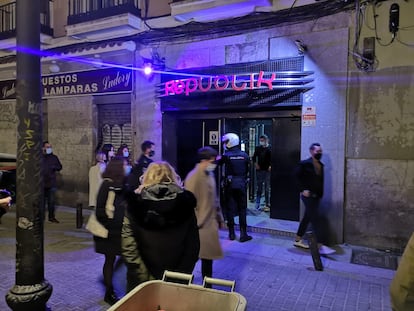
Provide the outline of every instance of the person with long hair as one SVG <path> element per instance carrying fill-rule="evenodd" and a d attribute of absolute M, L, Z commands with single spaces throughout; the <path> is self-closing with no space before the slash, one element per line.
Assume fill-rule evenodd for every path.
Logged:
<path fill-rule="evenodd" d="M 115 303 L 119 300 L 114 290 L 112 281 L 116 257 L 121 255 L 121 233 L 122 225 L 126 203 L 124 199 L 126 174 L 125 172 L 127 165 L 126 160 L 121 157 L 114 157 L 108 164 L 102 176 L 103 180 L 97 195 L 96 212 L 96 218 L 108 231 L 108 238 L 94 236 L 95 250 L 97 253 L 104 254 L 105 258 L 103 269 L 103 277 L 106 290 L 104 298 L 105 302 L 111 305 Z"/>
<path fill-rule="evenodd" d="M 104 152 L 97 152 L 95 158 L 96 162 L 89 170 L 89 206 L 91 207 L 95 207 L 96 205 L 97 196 L 100 186 L 102 182 L 102 175 L 106 168 L 106 156 Z"/>
<path fill-rule="evenodd" d="M 196 199 L 190 191 L 183 189 L 181 179 L 169 163 L 162 161 L 151 163 L 143 175 L 141 185 L 128 195 L 128 205 L 124 220 L 122 231 L 122 254 L 127 267 L 127 292 L 141 283 L 153 279 L 161 279 L 165 270 L 187 273 L 191 274 L 198 259 L 200 243 L 195 213 Z"/>

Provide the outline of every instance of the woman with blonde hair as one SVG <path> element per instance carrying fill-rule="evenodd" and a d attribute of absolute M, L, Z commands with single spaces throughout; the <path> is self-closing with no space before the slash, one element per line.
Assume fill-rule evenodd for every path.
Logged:
<path fill-rule="evenodd" d="M 200 244 L 195 212 L 196 200 L 193 194 L 182 187 L 181 179 L 170 164 L 163 161 L 151 163 L 143 175 L 141 185 L 128 196 L 128 207 L 124 219 L 122 231 L 122 254 L 127 267 L 127 290 L 129 291 L 141 283 L 151 279 L 161 279 L 165 270 L 187 273 L 191 274 L 198 259 Z"/>

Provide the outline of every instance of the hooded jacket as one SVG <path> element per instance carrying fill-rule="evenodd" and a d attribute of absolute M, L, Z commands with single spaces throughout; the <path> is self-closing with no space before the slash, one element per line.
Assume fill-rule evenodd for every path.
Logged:
<path fill-rule="evenodd" d="M 152 278 L 161 279 L 165 270 L 188 273 L 192 273 L 198 258 L 200 243 L 195 213 L 196 199 L 192 193 L 172 183 L 161 183 L 143 189 L 140 195 L 130 194 L 128 198 L 128 207 L 122 231 L 122 253 L 128 268 L 127 276 L 129 290 L 140 283 Z"/>

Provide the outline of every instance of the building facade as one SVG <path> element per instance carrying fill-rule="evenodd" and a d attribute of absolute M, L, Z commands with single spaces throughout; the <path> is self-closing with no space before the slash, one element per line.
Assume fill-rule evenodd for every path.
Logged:
<path fill-rule="evenodd" d="M 414 4 L 404 1 L 297 1 L 293 7 L 281 1 L 216 1 L 212 8 L 209 1 L 157 1 L 157 5 L 147 1 L 62 1 L 49 2 L 44 11 L 50 24 L 42 29 L 42 82 L 44 109 L 44 139 L 51 142 L 63 165 L 58 192 L 59 204 L 73 206 L 79 203 L 86 205 L 88 194 L 88 169 L 93 163 L 95 149 L 103 143 L 131 145 L 132 158 L 139 157 L 141 141 L 149 139 L 156 143 L 156 159 L 167 159 L 184 175 L 197 147 L 208 144 L 222 151 L 218 138 L 225 132 L 234 131 L 240 135 L 245 148 L 251 153 L 260 133 L 270 134 L 272 149 L 272 204 L 270 217 L 298 221 L 300 213 L 299 197 L 291 173 L 298 160 L 307 158 L 310 143 L 320 142 L 324 150 L 325 178 L 325 194 L 321 204 L 331 243 L 349 243 L 385 249 L 402 249 L 410 236 L 414 219 L 414 109 L 412 105 L 414 74 L 411 58 L 414 36 L 409 17 L 414 11 Z M 15 111 L 15 36 L 11 20 L 9 29 L 2 21 L 0 48 L 0 105 L 1 153 L 16 153 L 17 118 Z M 0 6 L 13 12 L 12 1 L 0 1 Z M 143 72 L 143 67 L 150 63 L 154 70 L 149 76 Z M 395 21 L 395 3 L 399 6 L 398 26 Z"/>

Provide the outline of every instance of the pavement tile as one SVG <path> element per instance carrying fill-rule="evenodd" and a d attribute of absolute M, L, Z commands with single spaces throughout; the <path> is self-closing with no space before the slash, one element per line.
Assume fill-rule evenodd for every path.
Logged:
<path fill-rule="evenodd" d="M 395 271 L 352 264 L 350 262 L 350 248 L 346 245 L 335 246 L 337 254 L 327 257 L 322 257 L 324 271 L 315 271 L 309 251 L 293 247 L 291 237 L 274 235 L 263 233 L 251 233 L 253 240 L 245 243 L 228 240 L 226 231 L 219 231 L 225 255 L 223 259 L 214 261 L 213 277 L 236 281 L 236 291 L 247 299 L 249 311 L 287 310 L 314 311 L 322 310 L 339 311 L 391 311 L 389 299 L 388 288 Z M 104 290 L 101 276 L 103 256 L 94 252 L 92 237 L 84 228 L 76 229 L 76 209 L 60 207 L 57 212 L 57 217 L 61 223 L 57 224 L 45 223 L 44 234 L 45 264 L 45 278 L 53 285 L 53 293 L 47 305 L 57 311 L 97 311 L 106 310 L 110 307 L 103 301 Z M 0 268 L 3 274 L 0 283 L 0 294 L 4 296 L 14 284 L 15 266 L 15 214 L 11 212 L 3 216 L 0 228 Z M 114 286 L 119 295 L 125 294 L 125 267 L 121 265 L 114 275 Z M 200 263 L 197 263 L 194 273 L 194 281 L 197 285 L 202 283 Z M 0 310 L 9 310 L 3 298 L 0 302 Z M 84 210 L 85 220 L 90 211 Z"/>

